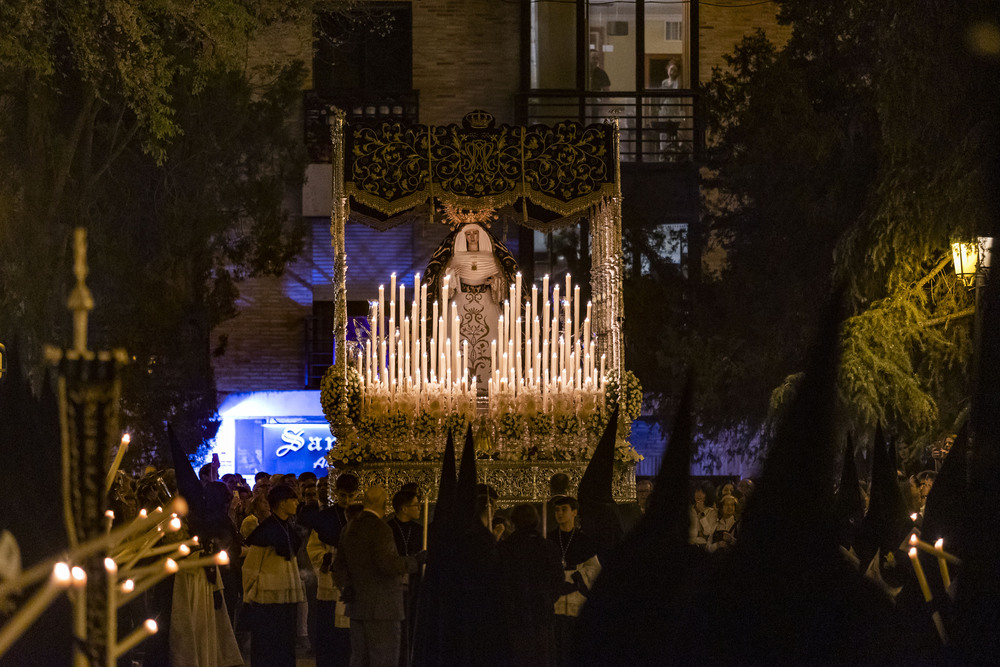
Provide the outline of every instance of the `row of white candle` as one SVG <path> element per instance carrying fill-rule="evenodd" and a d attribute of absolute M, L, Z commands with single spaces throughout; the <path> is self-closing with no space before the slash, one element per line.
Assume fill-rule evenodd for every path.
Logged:
<path fill-rule="evenodd" d="M 413 288 L 419 299 L 412 300 L 409 316 L 405 313 L 406 285 L 398 285 L 399 308 L 394 297 L 397 293 L 396 274 L 392 273 L 387 312 L 384 285 L 380 286 L 378 301 L 372 304 L 371 337 L 356 360 L 357 370 L 367 393 L 374 391 L 463 394 L 475 391 L 475 376 L 470 377 L 468 340 L 461 339 L 461 321 L 456 302 L 449 300 L 450 279 L 447 275 L 442 280 L 440 301 L 434 300 L 430 314 L 427 309 L 428 285 L 420 285 L 420 274 L 415 274 Z M 604 387 L 605 359 L 602 354 L 599 371 L 590 327 L 593 304 L 587 302 L 585 320 L 579 325 L 581 305 L 580 286 L 573 287 L 571 275 L 566 275 L 566 299 L 560 300 L 560 286 L 555 284 L 549 301 L 549 276 L 543 278 L 541 303 L 537 284 L 533 285 L 523 319 L 520 310 L 522 299 L 522 277 L 518 272 L 499 318 L 497 336 L 491 342 L 489 393 L 535 387 L 545 397 L 551 391 Z M 432 320 L 428 339 L 428 314 Z M 439 304 L 445 305 L 439 315 Z"/>

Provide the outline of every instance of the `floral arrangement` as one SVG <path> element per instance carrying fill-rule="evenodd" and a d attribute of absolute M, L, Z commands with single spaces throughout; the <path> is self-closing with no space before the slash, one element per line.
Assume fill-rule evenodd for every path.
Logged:
<path fill-rule="evenodd" d="M 321 403 L 326 420 L 332 424 L 336 423 L 339 415 L 340 399 L 338 388 L 343 377 L 335 364 L 326 370 L 321 380 L 320 395 Z M 363 392 L 360 374 L 352 367 L 347 367 L 347 415 L 355 424 L 361 417 L 361 408 Z"/>
<path fill-rule="evenodd" d="M 629 371 L 623 374 L 622 391 L 616 382 L 609 381 L 603 389 L 581 389 L 543 395 L 533 391 L 501 392 L 490 397 L 486 414 L 477 415 L 475 397 L 470 393 L 449 395 L 443 391 L 407 392 L 374 392 L 364 396 L 358 373 L 348 371 L 348 413 L 357 431 L 357 437 L 338 442 L 329 454 L 330 463 L 338 468 L 370 462 L 415 462 L 440 460 L 449 431 L 459 443 L 471 423 L 477 435 L 477 453 L 479 457 L 508 461 L 586 461 L 590 459 L 616 403 L 621 402 L 615 459 L 624 463 L 634 463 L 643 459 L 627 442 L 631 423 L 641 412 L 642 389 L 635 375 Z M 333 423 L 336 414 L 335 370 L 331 368 L 324 377 L 321 387 L 321 399 L 327 419 Z"/>

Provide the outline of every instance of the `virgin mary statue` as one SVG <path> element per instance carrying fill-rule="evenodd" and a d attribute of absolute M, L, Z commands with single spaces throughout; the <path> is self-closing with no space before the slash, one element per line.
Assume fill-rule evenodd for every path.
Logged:
<path fill-rule="evenodd" d="M 463 340 L 468 341 L 470 375 L 476 377 L 479 390 L 485 392 L 492 369 L 490 365 L 491 341 L 496 340 L 502 303 L 517 272 L 516 261 L 507 248 L 480 223 L 469 223 L 461 226 L 446 237 L 434 253 L 425 274 L 429 292 L 439 295 L 446 276 L 449 289 L 448 298 L 456 304 L 460 318 L 460 330 Z"/>

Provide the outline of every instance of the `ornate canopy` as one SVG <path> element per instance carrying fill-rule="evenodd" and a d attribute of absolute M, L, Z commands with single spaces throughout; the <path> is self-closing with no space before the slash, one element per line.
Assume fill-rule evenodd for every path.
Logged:
<path fill-rule="evenodd" d="M 467 115 L 461 125 L 433 126 L 406 126 L 396 122 L 348 126 L 344 133 L 344 193 L 349 199 L 354 219 L 383 229 L 408 221 L 407 212 L 432 200 L 467 209 L 507 209 L 520 201 L 520 222 L 536 227 L 571 220 L 618 191 L 614 125 L 606 124 L 583 125 L 567 121 L 551 126 L 494 126 L 492 115 L 478 110 Z"/>

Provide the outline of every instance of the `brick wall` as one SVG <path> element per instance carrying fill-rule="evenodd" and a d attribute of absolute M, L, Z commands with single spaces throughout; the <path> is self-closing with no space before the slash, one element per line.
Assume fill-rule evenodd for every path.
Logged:
<path fill-rule="evenodd" d="M 252 278 L 239 284 L 241 296 L 237 301 L 238 315 L 214 329 L 212 341 L 213 347 L 217 345 L 220 336 L 225 335 L 228 339 L 224 355 L 214 360 L 217 388 L 221 392 L 272 390 L 296 390 L 304 388 L 305 336 L 304 321 L 312 312 L 312 289 L 308 282 L 310 275 L 310 261 L 300 260 L 289 266 L 281 278 Z M 310 257 L 308 249 L 302 256 Z"/>
<path fill-rule="evenodd" d="M 711 77 L 713 67 L 724 67 L 723 55 L 730 53 L 743 36 L 751 34 L 761 27 L 772 41 L 782 44 L 787 40 L 791 32 L 790 26 L 779 26 L 776 18 L 777 6 L 771 2 L 762 4 L 757 0 L 728 0 L 723 7 L 703 3 L 699 5 L 700 40 L 699 45 L 699 74 L 701 82 L 707 82 Z"/>
<path fill-rule="evenodd" d="M 493 113 L 499 123 L 514 123 L 514 95 L 519 86 L 520 50 L 520 3 L 495 0 L 426 0 L 413 3 L 413 85 L 420 93 L 420 123 L 438 125 L 459 121 L 469 110 L 480 108 Z"/>

